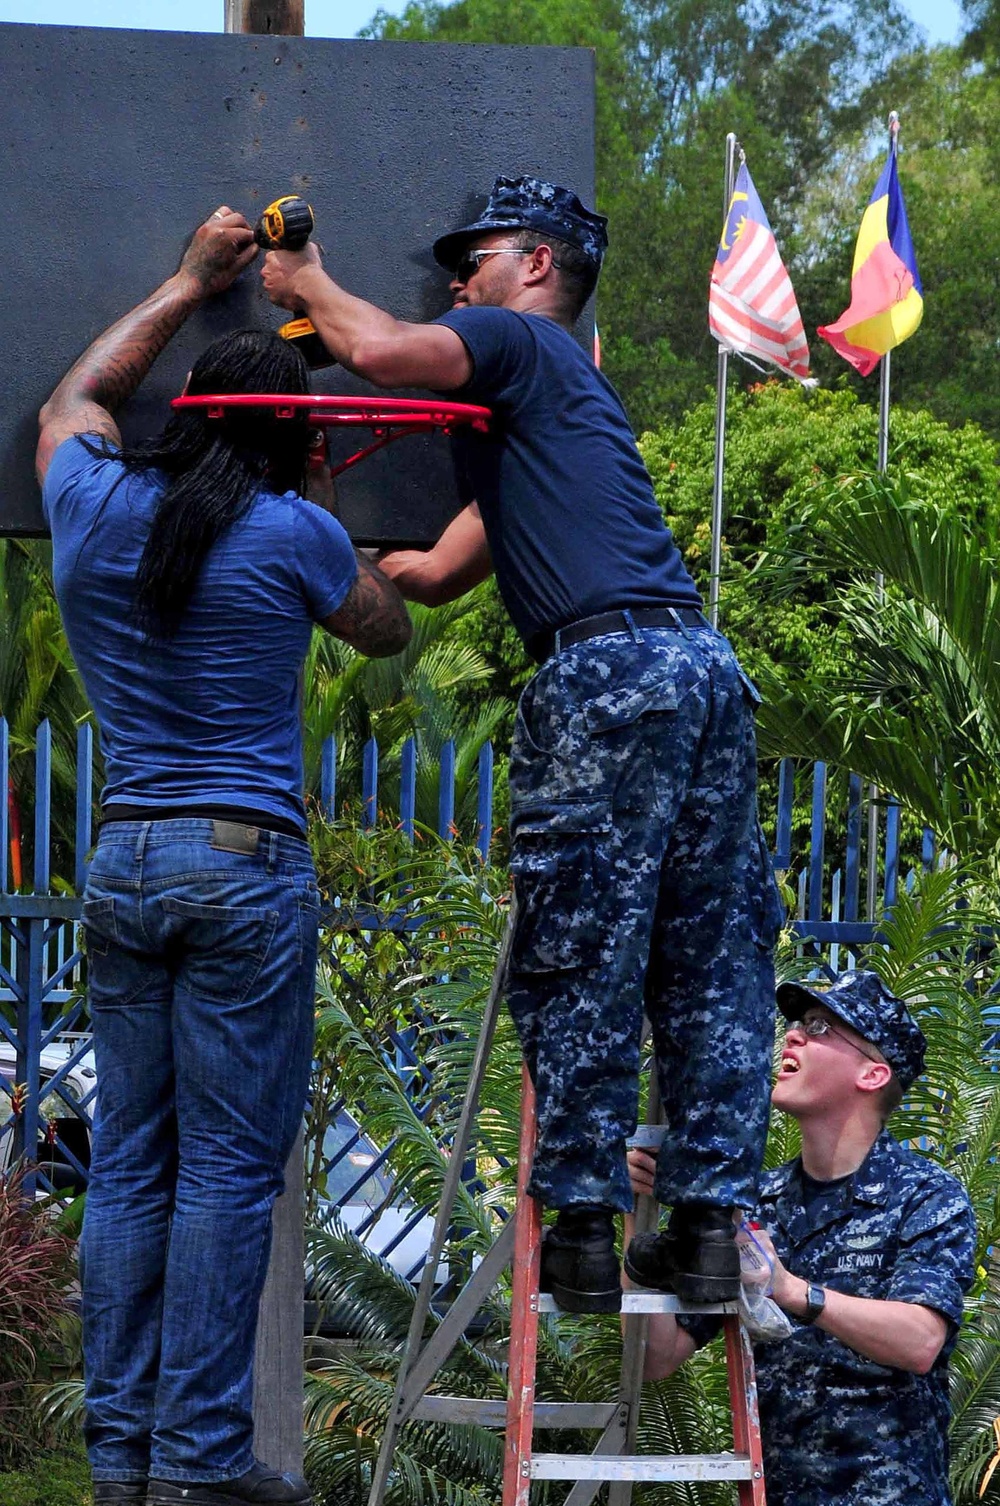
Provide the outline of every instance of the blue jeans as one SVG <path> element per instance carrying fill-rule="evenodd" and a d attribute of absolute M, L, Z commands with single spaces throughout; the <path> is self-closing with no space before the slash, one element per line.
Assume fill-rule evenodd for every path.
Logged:
<path fill-rule="evenodd" d="M 259 1299 L 268 1265 L 272 1209 L 304 1110 L 312 1053 L 319 899 L 307 842 L 262 830 L 252 855 L 214 845 L 211 819 L 185 819 L 107 824 L 101 830 L 83 901 L 98 1086 L 90 1179 L 81 1249 L 87 1446 L 94 1479 L 218 1482 L 238 1477 L 252 1466 L 252 1374 Z"/>

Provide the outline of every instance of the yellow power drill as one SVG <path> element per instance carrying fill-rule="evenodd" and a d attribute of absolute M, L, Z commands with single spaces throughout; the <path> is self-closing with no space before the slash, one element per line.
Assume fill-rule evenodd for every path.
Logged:
<path fill-rule="evenodd" d="M 315 225 L 312 207 L 299 195 L 286 195 L 275 200 L 265 208 L 255 226 L 254 237 L 257 244 L 265 250 L 301 250 L 307 243 Z M 278 333 L 282 338 L 295 344 L 312 370 L 336 364 L 310 320 L 304 317 L 298 317 L 280 326 Z"/>

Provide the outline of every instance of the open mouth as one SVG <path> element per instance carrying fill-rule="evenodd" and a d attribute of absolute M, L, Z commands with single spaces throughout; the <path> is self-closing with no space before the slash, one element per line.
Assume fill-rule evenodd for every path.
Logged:
<path fill-rule="evenodd" d="M 784 1055 L 781 1060 L 778 1077 L 785 1077 L 796 1074 L 800 1069 L 800 1064 L 797 1059 L 788 1055 Z"/>

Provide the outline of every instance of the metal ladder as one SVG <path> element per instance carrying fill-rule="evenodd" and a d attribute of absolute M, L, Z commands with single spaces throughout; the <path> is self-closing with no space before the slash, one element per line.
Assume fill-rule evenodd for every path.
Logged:
<path fill-rule="evenodd" d="M 657 1481 L 736 1481 L 739 1506 L 766 1506 L 754 1366 L 749 1339 L 739 1320 L 737 1304 L 690 1307 L 671 1295 L 638 1289 L 623 1293 L 623 1311 L 627 1316 L 618 1399 L 610 1402 L 536 1403 L 534 1397 L 539 1314 L 560 1311 L 549 1294 L 539 1293 L 542 1222 L 540 1205 L 525 1192 L 535 1148 L 535 1093 L 526 1068 L 523 1072 L 516 1211 L 426 1343 L 423 1336 L 477 1111 L 479 1097 L 501 1005 L 514 921 L 511 913 L 493 981 L 442 1194 L 367 1504 L 382 1506 L 399 1431 L 409 1420 L 446 1421 L 506 1429 L 502 1506 L 528 1506 L 532 1479 L 576 1481 L 563 1506 L 589 1506 L 608 1482 L 608 1506 L 630 1506 L 633 1483 Z M 734 1440 L 733 1451 L 715 1455 L 642 1456 L 634 1454 L 649 1313 L 721 1314 L 723 1321 Z M 513 1272 L 507 1401 L 427 1394 L 427 1388 L 508 1265 Z M 534 1453 L 533 1429 L 601 1429 L 591 1454 Z M 653 1227 L 658 1210 L 653 1198 L 640 1198 L 636 1228 Z M 636 1139 L 647 1146 L 657 1144 L 663 1132 L 651 1126 Z M 654 1075 L 650 1091 L 650 1119 L 659 1117 Z"/>

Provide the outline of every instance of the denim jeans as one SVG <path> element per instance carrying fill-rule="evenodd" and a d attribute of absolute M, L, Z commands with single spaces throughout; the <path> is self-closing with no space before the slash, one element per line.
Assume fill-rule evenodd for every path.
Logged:
<path fill-rule="evenodd" d="M 81 1248 L 87 1447 L 95 1480 L 220 1481 L 236 1478 L 252 1466 L 252 1374 L 259 1299 L 268 1265 L 272 1209 L 304 1110 L 312 1052 L 319 901 L 310 851 L 305 841 L 261 830 L 255 854 L 214 846 L 211 819 L 108 823 L 102 829 L 82 902 L 98 1084 L 90 1182 Z"/>

